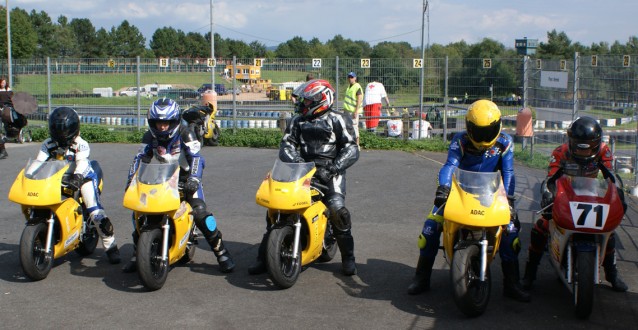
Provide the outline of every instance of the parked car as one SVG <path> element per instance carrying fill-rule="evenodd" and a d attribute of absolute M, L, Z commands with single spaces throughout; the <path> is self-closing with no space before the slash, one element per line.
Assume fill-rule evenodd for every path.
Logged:
<path fill-rule="evenodd" d="M 119 96 L 136 96 L 138 93 L 138 88 L 136 87 L 130 87 L 123 91 L 121 91 L 119 92 Z M 146 93 L 146 89 L 143 87 L 140 88 L 140 93 L 141 95 L 145 95 Z"/>
<path fill-rule="evenodd" d="M 164 97 L 174 99 L 199 99 L 201 95 L 197 90 L 189 89 L 167 89 L 158 91 L 158 98 Z"/>
<path fill-rule="evenodd" d="M 230 93 L 227 89 L 226 91 L 225 85 L 221 84 L 215 84 L 215 92 L 219 95 L 226 95 Z M 206 91 L 211 90 L 211 84 L 209 83 L 205 83 L 197 90 L 200 94 L 205 92 Z"/>

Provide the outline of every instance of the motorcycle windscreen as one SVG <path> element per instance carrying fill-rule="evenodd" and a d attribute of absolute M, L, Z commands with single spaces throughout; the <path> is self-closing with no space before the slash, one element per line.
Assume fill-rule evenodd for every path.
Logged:
<path fill-rule="evenodd" d="M 180 199 L 178 186 L 179 172 L 179 164 L 176 162 L 173 163 L 157 164 L 151 164 L 141 163 L 129 187 L 125 193 L 123 202 L 123 206 L 134 211 L 151 214 L 156 213 L 164 213 L 178 209 L 180 205 Z"/>
<path fill-rule="evenodd" d="M 552 211 L 552 217 L 558 226 L 566 229 L 590 232 L 606 232 L 615 229 L 620 223 L 624 215 L 624 211 L 615 184 L 606 179 L 568 176 L 564 175 L 556 181 L 556 195 Z"/>
<path fill-rule="evenodd" d="M 311 205 L 310 183 L 315 168 L 314 163 L 289 163 L 283 162 L 277 159 L 269 175 L 265 178 L 257 192 L 256 197 L 257 204 L 273 209 L 284 210 L 295 210 L 304 208 Z"/>
<path fill-rule="evenodd" d="M 506 225 L 510 222 L 510 211 L 506 193 L 502 183 L 500 171 L 494 172 L 474 172 L 457 169 L 454 174 L 450 193 L 444 208 L 444 219 L 470 226 L 483 227 L 488 227 Z"/>
<path fill-rule="evenodd" d="M 24 205 L 40 206 L 53 205 L 62 202 L 62 191 L 61 186 L 62 178 L 69 165 L 66 161 L 41 161 L 29 159 L 24 169 L 18 175 L 11 188 L 8 196 L 11 201 Z"/>

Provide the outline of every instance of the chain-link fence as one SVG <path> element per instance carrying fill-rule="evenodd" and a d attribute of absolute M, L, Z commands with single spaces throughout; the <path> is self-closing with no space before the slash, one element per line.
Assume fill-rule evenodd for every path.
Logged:
<path fill-rule="evenodd" d="M 576 116 L 589 115 L 599 119 L 619 159 L 632 171 L 635 165 L 636 143 L 635 113 L 638 101 L 638 68 L 636 55 L 612 55 L 582 56 L 575 54 L 573 58 L 550 60 L 527 57 L 511 58 L 457 58 L 395 59 L 321 58 L 285 59 L 217 59 L 215 67 L 206 59 L 152 59 L 130 58 L 104 59 L 44 59 L 14 60 L 12 64 L 13 90 L 35 94 L 41 109 L 32 119 L 44 119 L 51 109 L 63 105 L 74 106 L 83 117 L 82 121 L 132 129 L 145 126 L 144 117 L 152 99 L 164 96 L 176 99 L 183 106 L 200 103 L 203 90 L 214 88 L 218 95 L 218 124 L 228 128 L 275 128 L 279 117 L 289 116 L 294 109 L 291 99 L 292 91 L 306 80 L 308 74 L 330 81 L 337 91 L 337 108 L 342 109 L 342 102 L 348 83 L 347 72 L 355 72 L 362 87 L 373 81 L 381 82 L 385 86 L 391 105 L 383 109 L 376 132 L 382 134 L 387 119 L 399 119 L 407 112 L 409 120 L 407 134 L 412 138 L 427 136 L 446 137 L 465 128 L 464 116 L 468 104 L 477 99 L 493 99 L 501 107 L 506 131 L 515 134 L 517 112 L 526 105 L 533 109 L 535 133 L 534 150 L 549 154 L 554 147 L 565 140 L 565 130 Z M 427 134 L 413 128 L 426 126 L 417 119 L 428 120 L 432 128 Z M 6 63 L 0 66 L 0 72 L 8 72 Z"/>

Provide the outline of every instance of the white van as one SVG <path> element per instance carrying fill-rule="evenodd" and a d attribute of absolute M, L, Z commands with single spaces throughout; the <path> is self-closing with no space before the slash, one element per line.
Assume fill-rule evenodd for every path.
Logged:
<path fill-rule="evenodd" d="M 157 96 L 159 91 L 162 90 L 169 90 L 173 88 L 171 84 L 148 84 L 144 86 L 144 87 L 148 94 L 152 96 Z"/>

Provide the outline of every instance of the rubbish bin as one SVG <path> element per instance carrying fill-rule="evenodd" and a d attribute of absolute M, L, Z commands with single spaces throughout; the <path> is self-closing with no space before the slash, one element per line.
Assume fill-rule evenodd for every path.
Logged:
<path fill-rule="evenodd" d="M 533 137 L 533 123 L 532 113 L 531 109 L 526 107 L 519 110 L 516 119 L 516 136 L 522 138 L 522 149 L 523 151 L 526 147 L 528 140 Z"/>

